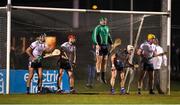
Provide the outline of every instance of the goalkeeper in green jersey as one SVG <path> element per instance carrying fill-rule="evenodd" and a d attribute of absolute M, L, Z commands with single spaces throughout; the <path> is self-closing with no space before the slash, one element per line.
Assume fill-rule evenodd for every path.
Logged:
<path fill-rule="evenodd" d="M 109 27 L 107 25 L 107 18 L 103 17 L 102 16 L 99 20 L 99 25 L 97 25 L 93 31 L 92 36 L 92 40 L 94 44 L 96 47 L 96 63 L 97 79 L 99 81 L 101 81 L 106 84 L 107 83 L 105 78 L 105 74 L 107 66 L 108 55 L 109 51 L 108 50 L 108 46 L 109 44 L 112 45 L 112 41 L 111 36 L 109 32 Z"/>

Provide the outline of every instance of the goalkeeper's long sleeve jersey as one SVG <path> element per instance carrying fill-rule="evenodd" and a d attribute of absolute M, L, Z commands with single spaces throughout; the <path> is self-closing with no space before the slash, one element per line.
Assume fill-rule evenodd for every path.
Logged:
<path fill-rule="evenodd" d="M 111 36 L 109 32 L 109 27 L 106 25 L 98 25 L 98 27 L 97 25 L 93 31 L 92 36 L 92 40 L 95 45 L 107 45 L 109 44 L 107 43 L 112 44 L 112 40 Z"/>

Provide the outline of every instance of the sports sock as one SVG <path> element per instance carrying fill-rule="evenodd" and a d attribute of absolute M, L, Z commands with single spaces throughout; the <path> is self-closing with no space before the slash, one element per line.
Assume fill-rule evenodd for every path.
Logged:
<path fill-rule="evenodd" d="M 29 92 L 30 91 L 30 87 L 27 87 L 27 90 L 25 91 Z"/>
<path fill-rule="evenodd" d="M 74 89 L 74 87 L 70 87 L 70 90 Z"/>
<path fill-rule="evenodd" d="M 38 91 L 41 91 L 41 87 L 38 86 Z"/>

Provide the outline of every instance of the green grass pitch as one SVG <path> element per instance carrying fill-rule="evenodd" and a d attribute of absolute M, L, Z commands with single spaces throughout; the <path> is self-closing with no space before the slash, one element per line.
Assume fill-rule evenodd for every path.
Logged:
<path fill-rule="evenodd" d="M 115 95 L 111 95 L 108 93 L 90 93 L 68 94 L 34 94 L 30 95 L 22 94 L 4 95 L 0 95 L 0 104 L 180 104 L 180 92 L 176 91 L 174 91 L 170 93 L 172 94 L 170 95 L 161 95 L 155 94 L 157 95 L 150 95 L 146 92 L 142 92 L 144 93 L 142 95 L 138 95 L 135 93 L 134 92 L 129 95 L 119 95 L 118 93 Z"/>
<path fill-rule="evenodd" d="M 96 83 L 95 87 L 91 89 L 85 87 L 85 82 L 78 82 L 76 85 L 76 86 L 78 93 L 76 94 L 29 94 L 31 95 L 23 94 L 15 94 L 5 95 L 1 94 L 0 97 L 0 104 L 180 104 L 180 87 L 179 82 L 170 82 L 172 83 L 171 88 L 171 95 L 159 95 L 155 90 L 156 94 L 154 95 L 150 95 L 149 96 L 148 91 L 144 91 L 143 90 L 142 95 L 138 95 L 136 89 L 137 88 L 132 89 L 130 95 L 120 95 L 118 85 L 116 85 L 116 93 L 115 95 L 111 95 L 109 91 L 109 86 L 104 84 Z"/>

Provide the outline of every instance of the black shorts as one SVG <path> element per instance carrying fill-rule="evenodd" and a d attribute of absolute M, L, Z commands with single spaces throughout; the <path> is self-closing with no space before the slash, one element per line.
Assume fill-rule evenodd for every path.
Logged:
<path fill-rule="evenodd" d="M 124 63 L 121 61 L 115 61 L 114 64 L 117 71 L 123 71 L 124 67 Z"/>
<path fill-rule="evenodd" d="M 70 62 L 68 62 L 70 61 L 65 59 L 61 59 L 58 61 L 58 65 L 59 69 L 71 70 L 72 68 L 72 66 Z"/>
<path fill-rule="evenodd" d="M 108 50 L 108 46 L 106 45 L 100 45 L 99 56 L 104 56 L 108 55 L 109 51 Z"/>
<path fill-rule="evenodd" d="M 153 71 L 154 69 L 153 64 L 149 63 L 143 63 L 143 70 L 146 71 Z"/>
<path fill-rule="evenodd" d="M 34 62 L 30 61 L 29 63 L 29 67 L 36 68 L 41 68 L 42 66 L 42 62 Z"/>

